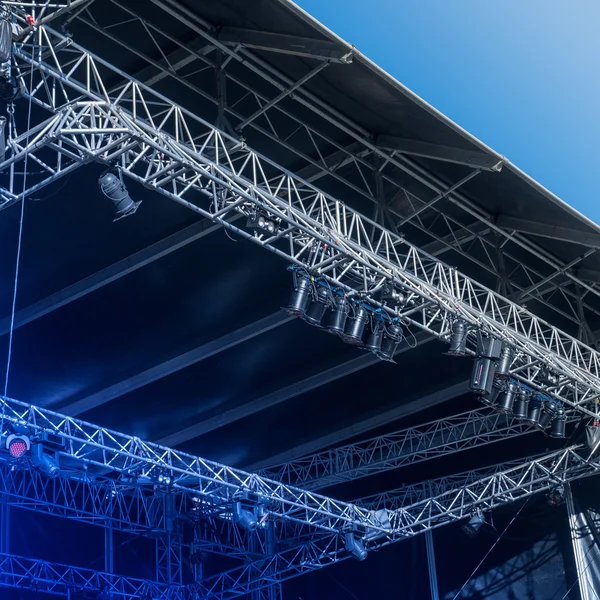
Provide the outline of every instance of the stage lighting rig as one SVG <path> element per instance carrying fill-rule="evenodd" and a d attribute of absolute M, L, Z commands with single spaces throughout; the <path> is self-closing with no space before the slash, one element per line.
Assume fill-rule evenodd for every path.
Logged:
<path fill-rule="evenodd" d="M 333 297 L 333 308 L 326 326 L 326 331 L 332 334 L 341 335 L 343 334 L 350 309 L 350 304 L 346 296 L 340 296 L 338 295 Z"/>
<path fill-rule="evenodd" d="M 552 422 L 549 433 L 550 437 L 560 439 L 565 438 L 566 424 L 566 413 L 564 407 L 560 405 L 557 405 L 556 413 Z"/>
<path fill-rule="evenodd" d="M 532 396 L 532 392 L 524 387 L 520 387 L 518 391 L 517 398 L 513 411 L 515 417 L 523 420 L 527 418 L 529 404 Z"/>
<path fill-rule="evenodd" d="M 527 423 L 537 428 L 542 429 L 540 421 L 542 414 L 543 404 L 543 400 L 539 395 L 534 395 L 530 401 L 527 415 L 526 420 Z"/>
<path fill-rule="evenodd" d="M 123 180 L 122 174 L 120 169 L 106 171 L 100 175 L 98 182 L 99 188 L 103 195 L 109 199 L 113 206 L 115 214 L 114 222 L 135 213 L 142 201 L 135 202 L 132 199 Z"/>
<path fill-rule="evenodd" d="M 396 308 L 401 308 L 405 306 L 407 302 L 404 293 L 398 290 L 390 285 L 385 285 L 382 289 L 380 295 L 380 300 L 382 304 Z"/>
<path fill-rule="evenodd" d="M 371 330 L 364 345 L 364 349 L 372 352 L 378 356 L 381 351 L 385 330 L 384 322 L 379 318 L 375 317 L 371 326 Z"/>
<path fill-rule="evenodd" d="M 502 346 L 501 341 L 491 337 L 484 336 L 478 332 L 477 354 L 472 373 L 470 384 L 470 389 L 475 395 L 482 396 L 489 396 L 492 390 L 494 380 L 496 365 L 499 360 Z"/>
<path fill-rule="evenodd" d="M 450 345 L 446 353 L 447 355 L 459 357 L 464 357 L 468 356 L 466 347 L 469 330 L 466 322 L 457 318 L 452 324 L 450 340 Z"/>
<path fill-rule="evenodd" d="M 399 345 L 404 337 L 403 333 L 403 329 L 398 319 L 394 318 L 390 323 L 385 323 L 383 341 L 382 339 L 381 347 L 377 355 L 379 359 L 384 361 L 393 362 L 393 358 Z"/>

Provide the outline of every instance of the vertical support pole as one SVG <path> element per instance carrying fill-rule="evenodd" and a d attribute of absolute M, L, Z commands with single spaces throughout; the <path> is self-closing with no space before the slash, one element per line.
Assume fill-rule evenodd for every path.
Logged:
<path fill-rule="evenodd" d="M 105 560 L 105 573 L 114 573 L 113 537 L 113 533 L 112 524 L 108 523 L 104 529 L 104 538 Z"/>
<path fill-rule="evenodd" d="M 576 511 L 570 486 L 567 482 L 565 485 L 565 494 L 569 520 L 569 525 L 577 573 L 579 587 L 582 600 L 593 600 L 597 596 L 589 588 L 588 581 L 586 576 L 587 566 L 585 561 L 584 550 L 581 538 L 585 536 L 588 537 L 582 529 L 582 523 L 578 513 Z M 593 539 L 589 542 L 596 543 Z"/>
<path fill-rule="evenodd" d="M 217 104 L 218 108 L 216 126 L 232 134 L 234 133 L 226 113 L 227 99 L 227 77 L 225 73 L 225 70 L 228 60 L 224 60 L 224 54 L 222 50 L 217 49 L 217 56 L 215 76 L 216 94 Z"/>
<path fill-rule="evenodd" d="M 427 530 L 425 534 L 429 577 L 432 600 L 439 600 L 439 596 L 436 567 L 434 549 L 432 530 Z"/>
<path fill-rule="evenodd" d="M 0 497 L 0 553 L 6 554 L 10 554 L 10 507 L 7 496 L 3 494 Z"/>
<path fill-rule="evenodd" d="M 182 555 L 182 545 L 180 537 L 175 530 L 175 518 L 176 514 L 175 503 L 173 495 L 169 493 L 163 497 L 162 508 L 166 532 L 158 536 L 156 542 L 156 577 L 158 582 L 173 585 L 183 585 Z"/>

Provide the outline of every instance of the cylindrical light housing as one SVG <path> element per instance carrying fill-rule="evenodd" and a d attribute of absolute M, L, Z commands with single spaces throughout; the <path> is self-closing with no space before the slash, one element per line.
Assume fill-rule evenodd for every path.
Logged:
<path fill-rule="evenodd" d="M 378 320 L 373 323 L 372 328 L 367 337 L 367 340 L 364 345 L 365 349 L 377 354 L 380 352 L 383 340 L 384 334 L 384 324 Z"/>
<path fill-rule="evenodd" d="M 526 419 L 528 415 L 528 408 L 531 397 L 531 392 L 526 389 L 521 387 L 518 392 L 517 398 L 513 409 L 513 413 L 516 418 L 522 419 Z"/>
<path fill-rule="evenodd" d="M 292 293 L 288 305 L 282 310 L 293 316 L 301 316 L 305 315 L 308 306 L 311 299 L 312 285 L 310 280 L 306 277 L 299 277 L 297 281 L 296 287 Z"/>
<path fill-rule="evenodd" d="M 447 355 L 461 357 L 467 356 L 466 348 L 468 332 L 468 327 L 465 321 L 458 319 L 453 322 L 452 327 L 450 341 L 450 345 L 446 353 Z"/>
<path fill-rule="evenodd" d="M 326 329 L 328 333 L 343 335 L 344 332 L 349 310 L 349 302 L 345 296 L 336 296 L 334 299 L 334 307 L 328 321 Z"/>
<path fill-rule="evenodd" d="M 543 402 L 543 407 L 542 412 L 540 416 L 539 423 L 539 428 L 543 430 L 547 429 L 550 425 L 556 416 L 558 407 L 556 403 L 549 401 Z"/>
<path fill-rule="evenodd" d="M 316 297 L 311 300 L 303 318 L 309 325 L 320 327 L 324 315 L 330 302 L 331 292 L 329 288 L 324 286 L 319 286 L 317 289 Z"/>
<path fill-rule="evenodd" d="M 552 422 L 549 434 L 550 437 L 560 439 L 565 438 L 566 426 L 566 414 L 563 406 L 557 406 L 556 416 Z"/>
<path fill-rule="evenodd" d="M 475 395 L 482 396 L 488 396 L 491 392 L 494 380 L 495 362 L 488 358 L 478 358 L 475 361 L 470 382 L 470 389 Z"/>
<path fill-rule="evenodd" d="M 542 411 L 542 407 L 543 403 L 541 398 L 538 396 L 534 396 L 531 400 L 529 404 L 528 414 L 526 420 L 529 424 L 539 428 L 540 426 L 540 419 Z"/>
<path fill-rule="evenodd" d="M 396 321 L 394 321 L 385 327 L 385 333 L 381 344 L 381 348 L 377 355 L 381 360 L 393 362 L 393 357 L 396 352 L 398 346 L 403 338 L 403 332 L 401 324 Z"/>
<path fill-rule="evenodd" d="M 512 347 L 505 343 L 503 343 L 502 347 L 499 361 L 495 373 L 495 378 L 498 379 L 505 380 L 509 378 L 509 374 L 510 366 L 514 357 L 515 352 Z"/>
<path fill-rule="evenodd" d="M 505 414 L 511 414 L 513 411 L 513 407 L 518 389 L 518 385 L 513 382 L 509 382 L 503 394 L 499 396 L 498 403 L 496 410 L 499 412 Z"/>
<path fill-rule="evenodd" d="M 354 315 L 347 320 L 346 325 L 342 339 L 347 343 L 355 345 L 362 345 L 362 337 L 368 318 L 368 310 L 363 306 L 360 305 L 356 306 Z"/>

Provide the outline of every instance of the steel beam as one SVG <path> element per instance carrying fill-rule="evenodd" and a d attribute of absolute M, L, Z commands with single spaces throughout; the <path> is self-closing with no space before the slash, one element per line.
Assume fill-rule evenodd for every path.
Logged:
<path fill-rule="evenodd" d="M 61 411 L 70 416 L 77 416 L 112 400 L 213 356 L 289 322 L 295 318 L 279 311 L 266 317 L 168 360 L 143 371 L 125 380 L 121 381 L 95 393 L 71 403 L 61 408 Z"/>
<path fill-rule="evenodd" d="M 435 144 L 388 135 L 380 135 L 376 140 L 377 146 L 390 150 L 394 150 L 400 153 L 435 160 L 454 163 L 488 171 L 500 171 L 503 161 L 499 161 L 497 157 L 475 150 L 467 150 Z"/>
<path fill-rule="evenodd" d="M 207 219 L 203 219 L 165 238 L 92 275 L 85 278 L 17 312 L 14 321 L 14 329 L 18 328 L 54 311 L 133 272 L 150 264 L 220 229 L 221 225 L 214 223 Z M 0 322 L 0 336 L 9 333 L 11 326 L 11 317 L 5 317 Z"/>
<path fill-rule="evenodd" d="M 302 394 L 306 393 L 370 366 L 381 362 L 377 357 L 369 353 L 336 366 L 259 398 L 206 419 L 184 429 L 161 438 L 157 443 L 170 446 L 176 446 L 190 440 L 279 404 Z M 432 340 L 431 336 L 417 336 L 419 344 Z M 412 348 L 404 345 L 396 354 L 397 355 Z"/>
<path fill-rule="evenodd" d="M 464 381 L 439 390 L 429 395 L 363 420 L 321 437 L 246 467 L 249 471 L 256 471 L 273 467 L 273 466 L 301 458 L 319 450 L 337 444 L 355 436 L 361 435 L 397 420 L 453 399 L 468 392 L 469 388 L 468 382 Z"/>

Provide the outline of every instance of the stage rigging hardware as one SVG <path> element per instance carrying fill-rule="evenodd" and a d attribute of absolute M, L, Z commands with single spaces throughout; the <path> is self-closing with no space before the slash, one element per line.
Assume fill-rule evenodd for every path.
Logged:
<path fill-rule="evenodd" d="M 50 113 L 48 118 L 24 132 L 10 134 L 0 170 L 9 173 L 9 183 L 0 190 L 3 209 L 89 162 L 97 162 L 148 187 L 272 251 L 289 262 L 296 275 L 316 286 L 315 303 L 327 306 L 331 298 L 338 309 L 342 299 L 353 306 L 354 328 L 343 333 L 351 344 L 360 339 L 368 312 L 377 320 L 369 348 L 386 359 L 394 355 L 382 351 L 384 340 L 399 341 L 402 324 L 427 330 L 466 354 L 475 355 L 484 371 L 491 360 L 501 365 L 499 390 L 517 382 L 566 408 L 569 413 L 597 419 L 600 390 L 600 355 L 592 349 L 437 260 L 248 148 L 243 140 L 225 134 L 77 45 L 70 37 L 45 25 L 44 20 L 85 5 L 88 0 L 46 3 L 47 17 L 28 14 L 37 3 L 4 2 L 14 12 L 12 62 L 3 65 L 3 98 L 10 105 L 20 94 Z M 597 459 L 585 459 L 578 448 L 568 448 L 391 511 L 375 511 L 344 503 L 180 453 L 7 399 L 3 404 L 3 433 L 14 436 L 14 427 L 28 427 L 33 434 L 56 435 L 66 442 L 55 454 L 107 469 L 116 476 L 155 477 L 157 486 L 195 502 L 197 510 L 228 521 L 237 513 L 236 526 L 257 530 L 254 514 L 278 524 L 280 539 L 289 540 L 289 547 L 241 568 L 195 584 L 196 588 L 143 588 L 157 597 L 230 597 L 262 587 L 266 574 L 281 579 L 347 558 L 349 552 L 361 559 L 364 548 L 375 548 L 473 514 L 473 510 L 488 509 L 597 471 Z M 32 561 L 3 557 L 1 570 L 8 576 L 42 578 L 49 586 L 77 580 L 82 589 L 113 588 L 125 597 L 135 598 L 144 583 L 129 583 L 113 575 L 86 574 L 70 568 L 32 566 Z M 46 175 L 25 187 L 16 168 L 28 156 Z M 239 212 L 247 218 L 247 231 L 228 222 L 227 216 Z M 321 305 L 305 315 L 313 324 L 322 318 Z M 484 398 L 493 394 L 487 379 L 482 388 Z M 467 332 L 457 341 L 456 331 Z"/>

